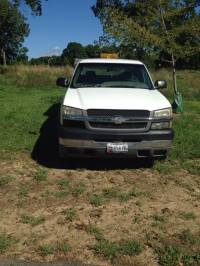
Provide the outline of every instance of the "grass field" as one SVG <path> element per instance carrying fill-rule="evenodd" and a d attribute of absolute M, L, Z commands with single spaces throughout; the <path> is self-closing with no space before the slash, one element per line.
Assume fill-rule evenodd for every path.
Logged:
<path fill-rule="evenodd" d="M 174 116 L 175 138 L 172 151 L 168 159 L 164 162 L 157 161 L 153 168 L 147 168 L 143 165 L 133 160 L 117 161 L 91 160 L 84 160 L 73 162 L 60 163 L 56 156 L 56 125 L 59 107 L 59 103 L 64 95 L 64 90 L 56 88 L 54 83 L 57 76 L 69 76 L 72 70 L 60 68 L 55 69 L 43 67 L 31 68 L 21 66 L 11 68 L 0 75 L 0 151 L 0 258 L 11 258 L 15 257 L 25 260 L 47 261 L 68 259 L 81 261 L 97 265 L 134 265 L 138 266 L 153 265 L 173 266 L 177 265 L 196 266 L 200 265 L 200 207 L 199 203 L 200 195 L 200 77 L 198 71 L 178 71 L 178 83 L 184 98 L 184 114 Z M 166 77 L 171 85 L 171 77 L 168 71 L 164 70 L 152 74 L 156 79 Z M 172 96 L 171 86 L 166 94 L 170 99 Z"/>

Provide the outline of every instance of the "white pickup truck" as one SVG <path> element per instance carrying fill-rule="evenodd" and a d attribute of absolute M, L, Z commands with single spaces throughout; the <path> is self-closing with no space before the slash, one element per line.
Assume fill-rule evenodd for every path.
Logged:
<path fill-rule="evenodd" d="M 58 78 L 57 83 L 58 86 L 67 87 L 67 91 L 61 106 L 59 134 L 59 151 L 60 157 L 73 156 L 89 156 L 124 157 L 153 158 L 165 158 L 171 147 L 174 134 L 172 128 L 172 110 L 170 102 L 157 90 L 168 87 L 165 80 L 153 82 L 149 73 L 146 67 L 142 62 L 133 60 L 113 59 L 84 59 L 79 61 L 75 68 L 73 76 L 70 82 L 64 78 Z"/>

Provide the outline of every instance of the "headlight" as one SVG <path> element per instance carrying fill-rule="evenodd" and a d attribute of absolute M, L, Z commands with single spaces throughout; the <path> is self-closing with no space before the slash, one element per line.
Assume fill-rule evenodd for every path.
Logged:
<path fill-rule="evenodd" d="M 81 109 L 79 109 L 71 107 L 66 106 L 62 106 L 62 112 L 63 116 L 82 116 L 83 114 Z"/>
<path fill-rule="evenodd" d="M 153 122 L 151 126 L 151 129 L 157 130 L 164 129 L 168 129 L 172 127 L 172 121 L 168 122 Z"/>
<path fill-rule="evenodd" d="M 163 109 L 154 111 L 154 118 L 171 118 L 172 116 L 172 108 L 165 108 L 167 109 Z"/>

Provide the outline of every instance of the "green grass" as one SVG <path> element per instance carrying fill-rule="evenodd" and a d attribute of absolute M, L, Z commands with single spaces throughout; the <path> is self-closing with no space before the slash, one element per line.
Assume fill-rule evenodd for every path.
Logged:
<path fill-rule="evenodd" d="M 0 188 L 4 188 L 5 187 L 12 181 L 13 181 L 14 178 L 11 176 L 0 176 Z"/>
<path fill-rule="evenodd" d="M 59 251 L 59 252 L 64 254 L 65 255 L 71 251 L 71 247 L 70 246 L 67 242 L 62 242 L 64 243 L 59 243 L 57 247 L 57 251 Z"/>
<path fill-rule="evenodd" d="M 93 225 L 89 225 L 86 230 L 87 232 L 88 233 L 94 236 L 96 240 L 97 240 L 99 241 L 104 239 L 104 236 L 102 230 L 97 227 Z"/>
<path fill-rule="evenodd" d="M 188 229 L 186 230 L 184 230 L 179 236 L 179 240 L 180 238 L 181 242 L 187 244 L 189 246 L 193 245 L 197 245 L 199 248 L 200 244 L 200 238 L 199 234 L 195 234 L 195 235 L 191 233 L 192 232 Z"/>
<path fill-rule="evenodd" d="M 200 100 L 199 80 L 200 75 L 200 71 L 198 69 L 197 71 L 191 70 L 183 70 L 181 71 L 177 71 L 177 82 L 178 88 L 181 93 L 182 94 L 184 99 L 195 100 Z M 172 75 L 172 71 L 167 69 L 161 69 L 163 70 L 156 71 L 152 71 L 152 75 L 154 79 L 154 80 L 161 79 L 166 79 L 168 83 L 168 87 L 167 90 L 163 90 L 163 93 L 167 95 L 170 98 L 174 97 L 173 96 Z"/>
<path fill-rule="evenodd" d="M 0 128 L 0 142 L 1 158 L 5 158 L 7 154 L 11 155 L 17 152 L 26 152 L 31 153 L 40 136 L 41 128 L 45 128 L 46 123 L 49 119 L 50 115 L 54 117 L 54 125 L 58 120 L 58 103 L 62 101 L 65 91 L 56 87 L 53 82 L 64 70 L 40 68 L 24 68 L 22 67 L 18 69 L 13 68 L 3 75 L 0 75 L 0 101 L 1 99 L 0 112 L 1 119 Z M 155 167 L 159 172 L 165 174 L 169 172 L 173 174 L 177 167 L 182 168 L 193 174 L 199 175 L 200 171 L 200 162 L 196 160 L 200 159 L 200 104 L 199 71 L 180 71 L 178 74 L 178 84 L 184 96 L 184 113 L 175 117 L 173 123 L 175 131 L 175 138 L 169 160 L 165 163 L 157 163 Z M 171 85 L 171 74 L 168 70 L 163 70 L 158 72 L 154 72 L 155 79 L 162 77 L 168 79 Z M 84 191 L 85 187 L 81 185 L 73 190 L 75 196 L 81 195 Z M 122 202 L 128 200 L 129 195 L 121 195 Z M 39 182 L 43 177 L 40 171 L 36 178 Z M 48 74 L 51 80 L 48 87 L 46 80 Z M 176 164 L 171 164 L 175 161 L 179 162 Z M 31 79 L 31 74 L 36 75 Z M 44 79 L 42 79 L 42 72 L 44 75 Z M 64 183 L 59 186 L 65 186 Z"/>
<path fill-rule="evenodd" d="M 108 241 L 109 240 L 104 240 L 97 242 L 92 249 L 93 249 L 95 254 L 103 255 L 106 258 L 110 260 L 111 260 L 118 256 L 120 251 L 119 246 L 117 243 Z"/>
<path fill-rule="evenodd" d="M 174 266 L 178 265 L 191 266 L 199 266 L 200 264 L 200 253 L 193 252 L 193 251 L 189 249 L 185 249 L 175 245 L 164 245 L 160 247 L 157 250 L 159 265 L 164 266 Z"/>
<path fill-rule="evenodd" d="M 68 187 L 70 183 L 70 180 L 66 178 L 63 178 L 59 180 L 58 179 L 57 183 L 61 189 L 69 188 Z"/>
<path fill-rule="evenodd" d="M 27 224 L 29 224 L 33 226 L 36 226 L 45 222 L 45 218 L 43 216 L 39 216 L 35 217 L 33 215 L 23 214 L 21 216 L 21 222 Z"/>
<path fill-rule="evenodd" d="M 163 216 L 156 214 L 155 213 L 152 217 L 155 222 L 161 223 L 165 222 L 165 218 Z"/>
<path fill-rule="evenodd" d="M 56 192 L 55 193 L 54 195 L 58 198 L 64 198 L 68 197 L 70 193 L 68 189 L 63 189 L 65 190 L 61 190 Z"/>
<path fill-rule="evenodd" d="M 182 212 L 180 216 L 185 220 L 195 220 L 196 219 L 196 215 L 192 212 Z"/>
<path fill-rule="evenodd" d="M 90 199 L 90 203 L 95 206 L 97 207 L 103 205 L 105 202 L 105 197 L 104 199 L 103 195 L 99 194 L 93 194 Z"/>
<path fill-rule="evenodd" d="M 198 231 L 194 233 L 191 232 L 189 228 L 185 230 L 171 235 L 163 233 L 161 234 L 156 233 L 152 235 L 147 235 L 148 240 L 146 244 L 153 249 L 155 253 L 158 260 L 158 264 L 162 266 L 176 266 L 180 265 L 187 266 L 200 266 L 200 235 Z"/>
<path fill-rule="evenodd" d="M 48 117 L 47 110 L 52 106 L 60 101 L 65 92 L 54 87 L 50 86 L 46 86 L 46 88 L 38 86 L 34 86 L 28 88 L 24 86 L 17 86 L 9 80 L 8 80 L 3 76 L 0 75 L 0 98 L 1 102 L 0 109 L 0 115 L 1 119 L 0 128 L 0 150 L 6 152 L 31 152 L 40 134 L 40 129 L 42 125 Z"/>
<path fill-rule="evenodd" d="M 47 170 L 43 168 L 39 168 L 35 174 L 34 175 L 34 180 L 39 181 L 37 182 L 46 181 L 48 176 Z"/>
<path fill-rule="evenodd" d="M 23 185 L 22 185 L 19 190 L 18 195 L 19 198 L 24 198 L 28 197 L 29 191 L 28 187 Z"/>
<path fill-rule="evenodd" d="M 84 193 L 85 189 L 86 189 L 86 185 L 81 181 L 72 191 L 72 194 L 77 197 Z"/>
<path fill-rule="evenodd" d="M 50 255 L 54 253 L 55 249 L 53 246 L 46 244 L 45 245 L 41 245 L 39 248 L 39 249 L 41 256 L 45 256 L 43 257 Z"/>
<path fill-rule="evenodd" d="M 117 257 L 123 255 L 127 255 L 132 256 L 137 255 L 141 252 L 143 248 L 141 244 L 137 241 L 133 240 L 129 240 L 117 242 L 113 242 L 103 239 L 96 243 L 92 249 L 94 250 L 95 254 L 103 255 L 106 258 L 110 260 L 112 260 Z"/>
<path fill-rule="evenodd" d="M 0 234 L 0 254 L 5 252 L 11 245 L 13 241 L 13 239 L 9 236 L 5 234 Z"/>
<path fill-rule="evenodd" d="M 112 188 L 107 188 L 103 190 L 102 195 L 107 199 L 117 199 L 122 202 L 126 202 L 130 200 L 131 198 L 140 196 L 142 193 L 140 192 L 135 188 L 127 192 L 121 192 L 119 188 L 111 187 Z"/>
<path fill-rule="evenodd" d="M 62 214 L 63 212 L 64 215 L 66 220 L 71 222 L 77 217 L 77 213 L 76 209 L 72 208 L 70 208 L 63 210 Z"/>

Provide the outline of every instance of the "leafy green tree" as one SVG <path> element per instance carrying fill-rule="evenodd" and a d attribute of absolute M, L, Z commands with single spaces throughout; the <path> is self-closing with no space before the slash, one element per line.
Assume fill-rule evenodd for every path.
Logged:
<path fill-rule="evenodd" d="M 94 44 L 94 45 L 92 44 L 90 44 L 84 47 L 85 48 L 85 52 L 88 58 L 98 58 L 100 53 L 100 48 L 98 44 Z"/>
<path fill-rule="evenodd" d="M 105 38 L 115 41 L 118 45 L 130 45 L 135 44 L 147 54 L 157 55 L 162 55 L 161 60 L 172 65 L 173 71 L 174 89 L 177 93 L 176 74 L 175 68 L 177 60 L 190 58 L 192 55 L 200 53 L 200 17 L 199 13 L 200 7 L 200 0 L 123 0 L 116 1 L 112 0 L 97 0 L 96 5 L 92 8 L 96 16 L 98 16 L 103 26 Z"/>
<path fill-rule="evenodd" d="M 21 6 L 19 5 L 25 3 L 26 5 L 30 7 L 33 13 L 33 14 L 38 15 L 40 16 L 42 13 L 42 0 L 11 0 L 17 7 Z M 49 0 L 45 0 L 47 1 Z"/>
<path fill-rule="evenodd" d="M 16 63 L 21 63 L 25 64 L 28 63 L 28 58 L 27 54 L 28 52 L 28 48 L 24 47 L 21 47 L 19 50 L 15 60 Z"/>
<path fill-rule="evenodd" d="M 67 48 L 63 50 L 63 52 L 61 56 L 63 61 L 65 64 L 68 63 L 71 65 L 73 65 L 76 58 L 86 58 L 87 56 L 85 49 L 80 43 L 72 42 L 70 42 L 67 46 Z"/>
<path fill-rule="evenodd" d="M 10 1 L 6 0 L 1 0 L 0 3 L 0 55 L 0 59 L 4 66 L 5 64 L 6 66 L 7 60 L 12 61 L 17 55 L 21 47 L 25 37 L 28 36 L 29 32 L 29 27 L 26 21 L 26 19 L 20 12 Z"/>

